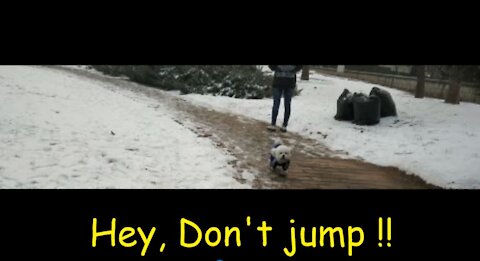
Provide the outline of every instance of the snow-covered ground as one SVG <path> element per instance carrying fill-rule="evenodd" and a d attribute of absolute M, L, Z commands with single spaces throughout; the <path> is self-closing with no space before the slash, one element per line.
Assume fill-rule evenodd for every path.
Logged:
<path fill-rule="evenodd" d="M 152 99 L 131 93 L 125 94 L 118 87 L 104 88 L 106 84 L 45 68 L 18 66 L 0 66 L 0 188 L 250 188 L 249 184 L 240 184 L 233 177 L 235 171 L 227 162 L 232 158 L 216 148 L 209 139 L 201 138 L 183 126 L 174 121 L 168 108 Z"/>
<path fill-rule="evenodd" d="M 228 163 L 232 158 L 215 147 L 209 139 L 201 138 L 184 126 L 177 123 L 169 108 L 155 100 L 111 86 L 105 88 L 107 84 L 41 67 L 0 66 L 0 188 L 250 188 L 249 184 L 241 184 L 233 178 L 235 171 Z M 442 187 L 476 189 L 480 188 L 480 105 L 469 103 L 450 105 L 438 99 L 415 99 L 408 93 L 376 85 L 312 73 L 310 81 L 299 81 L 299 88 L 303 90 L 300 96 L 294 98 L 289 130 L 318 140 L 333 149 L 347 151 L 350 157 L 360 157 L 366 161 L 385 166 L 395 166 L 421 177 L 429 182 Z M 399 116 L 384 118 L 376 126 L 358 126 L 348 122 L 340 122 L 332 119 L 336 112 L 336 100 L 344 88 L 368 94 L 374 85 L 388 90 L 394 98 Z M 174 95 L 201 105 L 250 117 L 268 122 L 271 114 L 271 99 L 248 100 L 190 94 L 180 96 L 178 92 L 170 92 Z M 281 109 L 278 122 L 282 121 L 284 113 Z"/>
<path fill-rule="evenodd" d="M 447 104 L 438 99 L 416 99 L 409 93 L 372 84 L 335 77 L 312 74 L 309 81 L 299 81 L 298 86 L 302 90 L 301 95 L 294 98 L 292 102 L 292 111 L 289 130 L 317 139 L 333 149 L 347 151 L 351 157 L 359 157 L 371 163 L 386 166 L 394 166 L 419 176 L 433 184 L 447 188 L 457 188 L 476 189 L 480 188 L 480 105 L 469 103 L 454 105 Z M 348 122 L 340 122 L 333 119 L 336 112 L 336 101 L 345 87 L 352 92 L 361 92 L 368 94 L 374 85 L 390 92 L 396 104 L 398 117 L 382 118 L 380 124 L 373 126 L 358 126 Z M 179 96 L 189 101 L 216 109 L 244 115 L 268 122 L 270 121 L 272 99 L 248 100 L 190 94 Z M 277 123 L 283 120 L 282 108 Z"/>

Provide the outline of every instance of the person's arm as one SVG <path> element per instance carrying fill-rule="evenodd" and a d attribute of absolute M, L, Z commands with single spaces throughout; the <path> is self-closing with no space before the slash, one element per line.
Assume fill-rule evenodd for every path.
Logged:
<path fill-rule="evenodd" d="M 271 69 L 269 70 L 276 71 L 277 69 L 277 65 L 269 65 L 267 66 Z"/>

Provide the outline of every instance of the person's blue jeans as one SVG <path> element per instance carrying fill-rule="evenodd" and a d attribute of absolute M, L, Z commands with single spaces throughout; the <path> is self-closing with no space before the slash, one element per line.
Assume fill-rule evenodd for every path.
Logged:
<path fill-rule="evenodd" d="M 280 86 L 276 86 L 274 87 L 273 88 L 273 98 L 272 119 L 271 124 L 276 126 L 276 122 L 280 105 L 280 103 L 282 95 L 283 95 L 284 99 L 284 110 L 285 108 L 283 126 L 287 127 L 290 116 L 291 106 L 291 100 L 293 95 L 294 87 Z"/>

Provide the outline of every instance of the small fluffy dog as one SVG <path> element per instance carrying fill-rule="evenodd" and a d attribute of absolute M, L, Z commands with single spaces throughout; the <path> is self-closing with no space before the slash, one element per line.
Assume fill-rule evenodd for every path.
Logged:
<path fill-rule="evenodd" d="M 283 143 L 280 139 L 276 139 L 274 143 L 270 152 L 270 166 L 271 170 L 275 172 L 277 168 L 277 167 L 281 167 L 280 171 L 280 175 L 285 176 L 289 175 L 288 174 L 288 169 L 290 164 L 291 156 L 291 148 L 283 144 Z"/>

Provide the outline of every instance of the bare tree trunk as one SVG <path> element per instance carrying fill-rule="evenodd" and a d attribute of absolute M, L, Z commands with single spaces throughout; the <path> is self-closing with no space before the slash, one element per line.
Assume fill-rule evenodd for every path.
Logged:
<path fill-rule="evenodd" d="M 417 82 L 417 83 L 415 91 L 415 98 L 424 98 L 425 94 L 425 65 L 418 65 L 420 66 L 416 66 Z"/>
<path fill-rule="evenodd" d="M 450 83 L 447 95 L 445 101 L 446 103 L 453 104 L 459 104 L 460 93 L 461 83 L 461 70 L 460 66 L 452 66 L 452 67 L 450 71 Z"/>
<path fill-rule="evenodd" d="M 311 66 L 307 65 L 303 65 L 302 73 L 301 76 L 301 80 L 309 80 L 309 67 Z"/>
<path fill-rule="evenodd" d="M 460 89 L 461 85 L 460 81 L 457 79 L 451 79 L 450 82 L 450 84 L 445 102 L 447 103 L 454 104 L 459 104 Z"/>

